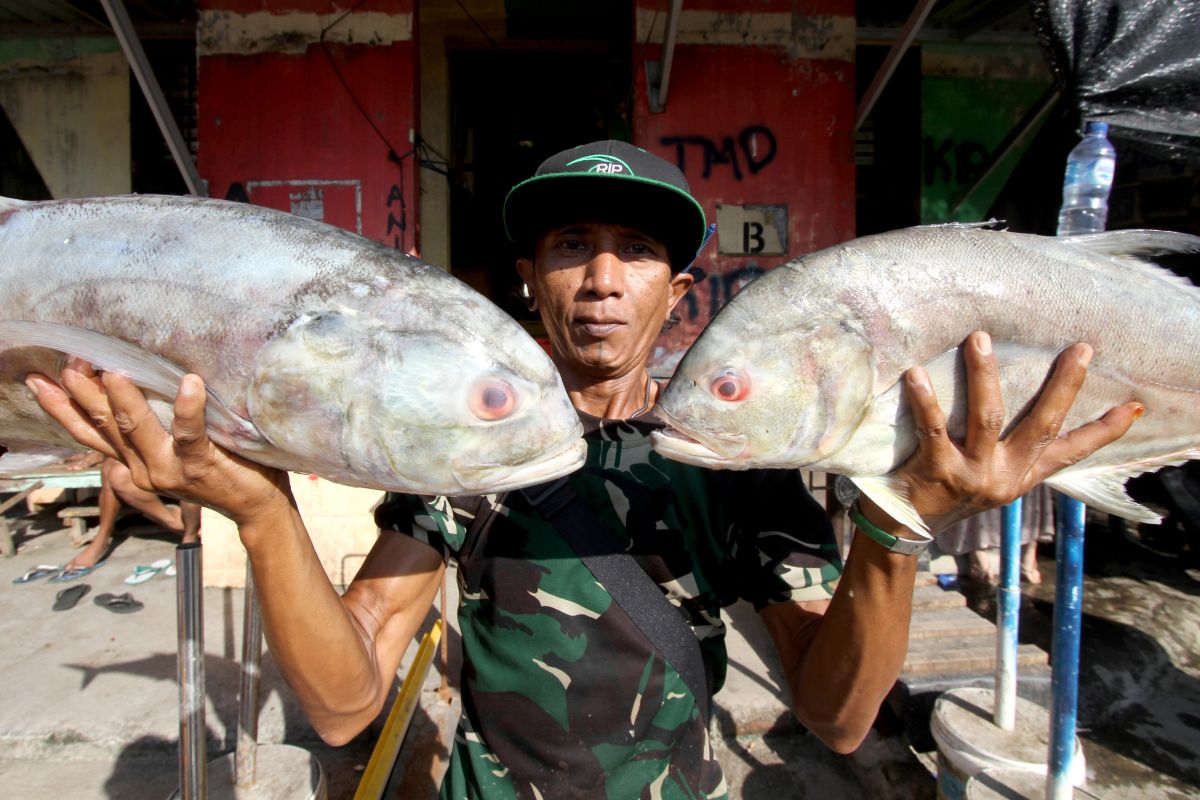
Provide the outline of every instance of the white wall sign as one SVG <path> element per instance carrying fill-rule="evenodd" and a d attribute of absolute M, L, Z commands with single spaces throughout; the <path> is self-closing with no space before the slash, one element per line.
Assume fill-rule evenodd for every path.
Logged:
<path fill-rule="evenodd" d="M 788 218 L 786 205 L 717 205 L 717 223 L 718 251 L 720 255 L 787 255 Z"/>

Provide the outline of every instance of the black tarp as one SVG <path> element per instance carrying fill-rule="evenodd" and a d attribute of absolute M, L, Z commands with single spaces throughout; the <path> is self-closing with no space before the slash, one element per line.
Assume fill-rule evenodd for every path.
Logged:
<path fill-rule="evenodd" d="M 1083 119 L 1109 122 L 1112 136 L 1144 143 L 1160 153 L 1191 161 L 1200 160 L 1200 0 L 1031 0 L 1031 10 L 1049 65 L 1082 126 Z"/>

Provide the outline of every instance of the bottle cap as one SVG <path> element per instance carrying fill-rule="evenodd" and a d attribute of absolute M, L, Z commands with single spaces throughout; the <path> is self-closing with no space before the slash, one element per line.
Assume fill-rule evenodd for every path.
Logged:
<path fill-rule="evenodd" d="M 1096 121 L 1088 121 L 1085 126 L 1085 135 L 1097 134 L 1102 136 L 1106 136 L 1108 131 L 1108 123 Z"/>

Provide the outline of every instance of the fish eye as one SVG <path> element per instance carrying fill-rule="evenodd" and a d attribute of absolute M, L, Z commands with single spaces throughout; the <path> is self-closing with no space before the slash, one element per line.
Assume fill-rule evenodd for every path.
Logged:
<path fill-rule="evenodd" d="M 516 392 L 510 384 L 500 378 L 490 377 L 478 381 L 472 388 L 469 400 L 469 406 L 472 413 L 478 418 L 485 421 L 497 421 L 510 415 L 516 407 Z"/>
<path fill-rule="evenodd" d="M 711 392 L 717 399 L 728 402 L 737 402 L 743 400 L 748 396 L 750 389 L 750 382 L 748 376 L 743 375 L 733 368 L 725 368 L 717 373 L 710 385 Z"/>

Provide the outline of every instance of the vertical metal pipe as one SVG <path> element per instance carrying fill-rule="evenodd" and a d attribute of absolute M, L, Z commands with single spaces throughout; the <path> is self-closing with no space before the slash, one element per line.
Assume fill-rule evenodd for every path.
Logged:
<path fill-rule="evenodd" d="M 1002 730 L 1014 730 L 1017 687 L 1017 663 L 1020 601 L 1021 596 L 1019 571 L 1022 521 L 1022 499 L 1018 498 L 1002 509 L 1002 535 L 999 585 L 997 589 L 998 625 L 996 647 L 995 702 L 994 721 Z"/>
<path fill-rule="evenodd" d="M 256 777 L 257 737 L 261 679 L 262 626 L 251 564 L 247 559 L 244 594 L 242 665 L 239 697 L 238 732 L 235 761 L 235 784 L 239 789 L 254 785 Z"/>
<path fill-rule="evenodd" d="M 180 695 L 180 797 L 184 800 L 204 800 L 207 796 L 207 760 L 205 706 L 205 674 L 203 632 L 202 553 L 199 541 L 178 545 L 176 549 L 177 579 L 178 678 Z"/>
<path fill-rule="evenodd" d="M 1086 508 L 1082 502 L 1059 495 L 1059 522 L 1056 540 L 1056 592 L 1053 620 L 1052 665 L 1052 706 L 1047 788 L 1046 797 L 1052 800 L 1063 800 L 1074 796 L 1070 776 L 1075 749 L 1082 603 L 1083 555 L 1084 527 Z"/>
<path fill-rule="evenodd" d="M 664 38 L 660 82 L 657 95 L 657 102 L 659 106 L 665 108 L 668 94 L 680 13 L 682 8 L 683 0 L 672 0 L 669 10 Z"/>
<path fill-rule="evenodd" d="M 206 196 L 207 190 L 196 169 L 188 149 L 133 27 L 122 0 L 100 0 L 115 34 L 125 54 L 130 67 L 138 82 L 178 169 L 191 194 L 197 196 Z"/>

